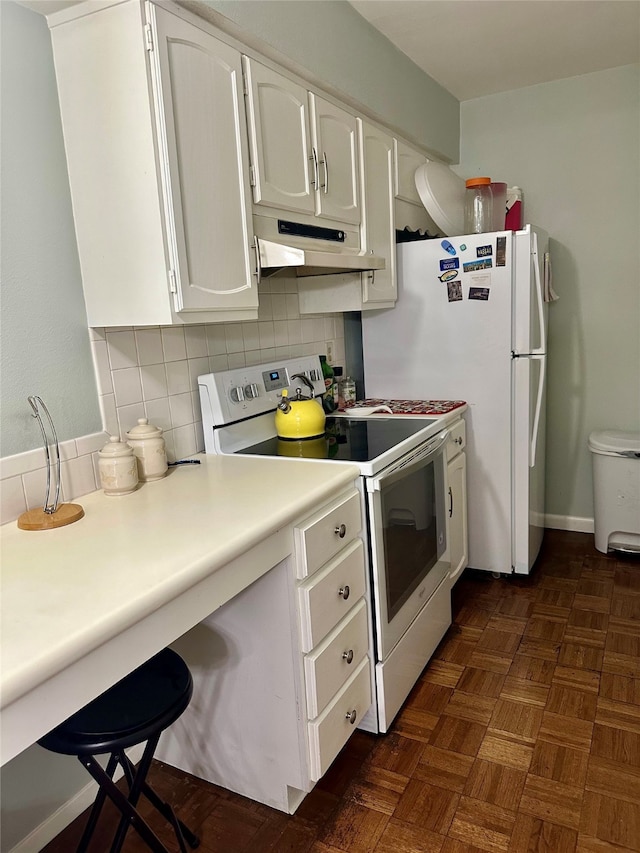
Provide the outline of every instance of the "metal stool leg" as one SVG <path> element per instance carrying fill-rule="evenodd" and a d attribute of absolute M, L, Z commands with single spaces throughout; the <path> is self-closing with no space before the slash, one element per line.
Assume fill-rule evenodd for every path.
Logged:
<path fill-rule="evenodd" d="M 99 786 L 98 792 L 93 804 L 88 820 L 77 848 L 76 853 L 86 853 L 90 839 L 95 829 L 98 819 L 107 796 L 106 790 L 101 786 Z M 105 771 L 109 778 L 112 779 L 118 763 L 117 754 L 111 754 Z M 80 762 L 84 764 L 82 757 L 78 756 Z"/>
<path fill-rule="evenodd" d="M 161 814 L 172 824 L 180 845 L 181 853 L 187 853 L 185 845 L 185 840 L 193 850 L 199 846 L 200 840 L 178 817 L 170 804 L 163 800 L 158 795 L 145 779 L 142 788 L 142 793 Z M 121 759 L 121 763 L 126 762 L 125 773 L 128 779 L 133 780 L 134 771 L 134 767 L 128 757 L 123 753 Z"/>
<path fill-rule="evenodd" d="M 123 816 L 123 820 L 127 820 L 127 825 L 132 825 L 154 853 L 171 853 L 161 842 L 148 824 L 139 814 L 128 799 L 105 772 L 93 756 L 83 756 L 81 760 L 82 764 L 105 791 L 107 796 L 112 800 Z"/>
<path fill-rule="evenodd" d="M 150 768 L 151 762 L 160 737 L 159 732 L 148 740 L 132 781 L 130 781 L 131 773 L 131 767 L 125 768 L 126 757 L 123 750 L 117 754 L 128 778 L 130 790 L 127 799 L 132 809 L 135 810 L 138 803 L 146 776 Z M 123 813 L 111 849 L 111 853 L 120 853 L 128 829 L 131 822 L 128 816 Z"/>

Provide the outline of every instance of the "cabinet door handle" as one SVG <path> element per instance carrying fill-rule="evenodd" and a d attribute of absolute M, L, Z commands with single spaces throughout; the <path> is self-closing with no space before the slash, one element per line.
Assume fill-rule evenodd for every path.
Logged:
<path fill-rule="evenodd" d="M 354 656 L 354 654 L 353 649 L 348 649 L 350 650 L 346 651 L 342 654 L 342 658 L 346 661 L 347 664 L 351 664 L 353 660 Z"/>
<path fill-rule="evenodd" d="M 449 517 L 451 518 L 453 514 L 454 504 L 453 495 L 451 487 L 450 486 L 448 490 L 449 498 Z"/>
<path fill-rule="evenodd" d="M 324 168 L 324 184 L 319 185 L 321 189 L 323 189 L 324 193 L 327 194 L 329 190 L 329 171 L 327 153 L 323 151 L 323 158 L 320 162 Z"/>
<path fill-rule="evenodd" d="M 259 244 L 258 237 L 254 236 L 253 246 L 255 250 L 256 258 L 256 271 L 255 273 L 258 285 L 261 281 L 262 270 L 261 272 L 261 265 Z"/>
<path fill-rule="evenodd" d="M 318 160 L 317 153 L 315 147 L 312 147 L 312 154 L 308 159 L 313 162 L 313 177 L 311 183 L 315 190 L 319 189 L 319 173 Z"/>
<path fill-rule="evenodd" d="M 353 709 L 345 715 L 346 720 L 352 725 L 355 723 L 357 716 L 357 710 Z"/>
<path fill-rule="evenodd" d="M 460 436 L 454 439 L 454 443 L 458 444 L 460 446 L 462 445 L 463 441 L 462 437 Z"/>
<path fill-rule="evenodd" d="M 345 537 L 346 533 L 346 526 L 345 524 L 336 525 L 334 532 L 341 539 Z"/>
<path fill-rule="evenodd" d="M 349 598 L 350 594 L 350 588 L 347 584 L 339 589 L 338 594 L 341 597 L 346 601 Z"/>

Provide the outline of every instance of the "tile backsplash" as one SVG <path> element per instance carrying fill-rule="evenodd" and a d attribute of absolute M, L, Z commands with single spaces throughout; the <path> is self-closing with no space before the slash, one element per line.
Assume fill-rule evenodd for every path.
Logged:
<path fill-rule="evenodd" d="M 197 377 L 202 374 L 275 360 L 325 352 L 327 342 L 332 342 L 334 363 L 344 365 L 344 328 L 342 314 L 300 316 L 298 308 L 297 279 L 282 275 L 261 283 L 258 321 L 167 327 L 89 329 L 104 432 L 63 442 L 59 445 L 62 464 L 62 500 L 73 500 L 100 487 L 97 465 L 97 453 L 111 435 L 123 436 L 142 416 L 163 429 L 169 461 L 174 461 L 204 449 Z M 38 449 L 0 460 L 0 524 L 14 521 L 23 511 L 42 505 L 46 481 L 44 450 Z"/>

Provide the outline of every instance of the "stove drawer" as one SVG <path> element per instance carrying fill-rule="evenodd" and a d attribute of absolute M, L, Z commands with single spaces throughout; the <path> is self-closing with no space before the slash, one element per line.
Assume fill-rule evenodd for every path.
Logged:
<path fill-rule="evenodd" d="M 312 719 L 318 716 L 333 696 L 351 675 L 367 652 L 368 646 L 367 613 L 364 598 L 360 601 L 314 651 L 304 657 L 304 664 L 308 717 Z"/>
<path fill-rule="evenodd" d="M 370 707 L 372 698 L 371 693 L 370 668 L 369 658 L 366 657 L 332 702 L 318 718 L 308 724 L 310 763 L 310 778 L 314 781 L 319 780 L 327 770 L 333 760 L 352 734 L 356 726 Z"/>
<path fill-rule="evenodd" d="M 354 490 L 345 498 L 341 498 L 339 502 L 323 509 L 294 528 L 297 558 L 297 576 L 301 579 L 312 574 L 356 537 L 362 528 L 360 501 L 360 494 Z"/>
<path fill-rule="evenodd" d="M 364 546 L 361 539 L 357 539 L 320 571 L 298 588 L 302 652 L 310 652 L 348 612 L 365 593 L 365 573 Z"/>

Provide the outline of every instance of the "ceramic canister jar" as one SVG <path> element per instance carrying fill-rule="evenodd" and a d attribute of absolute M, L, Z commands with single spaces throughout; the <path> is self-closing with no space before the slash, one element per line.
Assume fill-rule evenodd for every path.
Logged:
<path fill-rule="evenodd" d="M 126 433 L 127 440 L 137 458 L 139 479 L 145 482 L 160 479 L 166 475 L 168 467 L 165 443 L 161 429 L 150 424 L 146 418 L 139 418 L 136 426 Z"/>
<path fill-rule="evenodd" d="M 99 458 L 98 465 L 101 484 L 106 495 L 123 495 L 134 491 L 137 487 L 139 479 L 138 474 L 137 461 L 132 449 L 126 442 L 121 442 L 119 436 L 111 436 L 109 441 L 98 454 Z"/>

